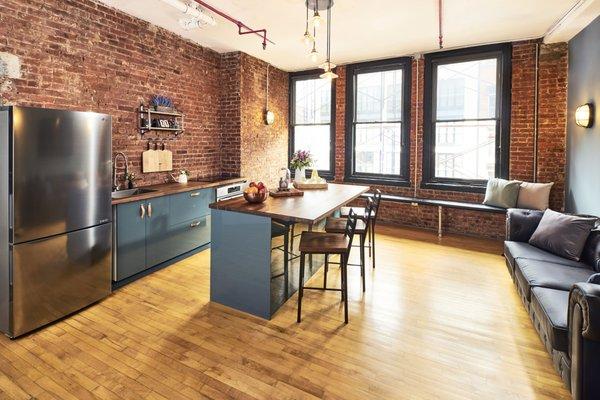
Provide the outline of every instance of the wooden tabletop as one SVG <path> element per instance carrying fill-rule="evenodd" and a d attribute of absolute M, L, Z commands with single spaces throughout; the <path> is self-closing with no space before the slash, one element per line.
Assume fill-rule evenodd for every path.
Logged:
<path fill-rule="evenodd" d="M 277 198 L 269 197 L 264 203 L 258 204 L 251 204 L 247 202 L 241 197 L 214 203 L 210 205 L 210 208 L 258 215 L 288 221 L 309 223 L 313 223 L 324 218 L 342 206 L 350 202 L 369 190 L 368 186 L 349 185 L 341 184 L 329 184 L 328 189 L 310 190 L 304 190 L 304 196 L 296 197 L 283 197 Z"/>
<path fill-rule="evenodd" d="M 168 183 L 141 187 L 139 188 L 153 190 L 152 192 L 144 193 L 138 195 L 117 199 L 112 199 L 112 205 L 115 205 L 132 202 L 143 200 L 190 191 L 216 187 L 245 181 L 248 179 L 242 178 L 229 178 L 231 179 L 226 179 L 207 182 L 202 180 L 196 181 L 190 181 L 184 184 L 180 183 Z"/>

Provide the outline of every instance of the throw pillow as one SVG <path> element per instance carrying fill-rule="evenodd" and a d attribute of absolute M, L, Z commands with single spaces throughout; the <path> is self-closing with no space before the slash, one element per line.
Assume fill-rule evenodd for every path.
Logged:
<path fill-rule="evenodd" d="M 520 181 L 510 181 L 503 179 L 493 178 L 488 180 L 485 197 L 483 204 L 505 208 L 514 208 L 516 204 L 519 193 Z"/>
<path fill-rule="evenodd" d="M 547 209 L 544 214 L 537 228 L 531 237 L 529 243 L 534 246 L 552 253 L 575 261 L 579 261 L 584 246 L 588 237 L 596 222 L 596 218 L 584 217 L 564 214 Z"/>
<path fill-rule="evenodd" d="M 549 198 L 551 189 L 554 183 L 539 183 L 521 182 L 517 203 L 517 208 L 529 209 L 546 210 L 549 206 Z"/>

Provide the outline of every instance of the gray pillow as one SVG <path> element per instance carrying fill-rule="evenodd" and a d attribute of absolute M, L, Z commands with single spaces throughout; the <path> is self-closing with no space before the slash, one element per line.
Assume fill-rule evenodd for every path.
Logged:
<path fill-rule="evenodd" d="M 483 204 L 505 208 L 514 208 L 517 202 L 521 181 L 510 181 L 503 179 L 493 178 L 488 180 L 485 197 Z"/>
<path fill-rule="evenodd" d="M 575 261 L 579 261 L 584 246 L 591 231 L 595 227 L 596 218 L 583 217 L 563 214 L 547 209 L 544 214 L 536 230 L 530 238 L 529 243 L 534 246 L 552 253 Z"/>

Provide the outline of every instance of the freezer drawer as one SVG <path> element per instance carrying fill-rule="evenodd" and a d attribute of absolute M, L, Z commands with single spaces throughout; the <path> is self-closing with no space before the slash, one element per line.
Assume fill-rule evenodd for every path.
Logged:
<path fill-rule="evenodd" d="M 106 297 L 111 292 L 111 228 L 112 224 L 104 224 L 95 227 L 13 246 L 12 251 L 13 263 L 12 336 L 15 337 L 47 324 Z"/>

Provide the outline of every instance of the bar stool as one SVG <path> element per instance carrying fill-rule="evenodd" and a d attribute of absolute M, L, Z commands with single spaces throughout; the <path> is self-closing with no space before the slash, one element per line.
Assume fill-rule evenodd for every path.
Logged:
<path fill-rule="evenodd" d="M 289 225 L 276 222 L 272 220 L 271 225 L 271 239 L 281 236 L 283 236 L 283 244 L 278 246 L 272 247 L 271 251 L 272 250 L 281 250 L 284 255 L 284 273 L 276 275 L 270 278 L 273 279 L 284 276 L 284 286 L 285 296 L 286 298 L 288 293 L 289 279 L 289 266 L 291 250 L 289 246 Z"/>
<path fill-rule="evenodd" d="M 357 217 L 354 211 L 351 210 L 348 215 L 344 232 L 343 234 L 336 233 L 318 232 L 306 231 L 302 232 L 299 246 L 300 254 L 300 270 L 299 283 L 298 306 L 297 322 L 301 323 L 301 312 L 303 293 L 305 289 L 314 290 L 321 290 L 340 291 L 344 302 L 344 323 L 348 324 L 348 306 L 347 283 L 347 262 L 351 247 L 357 223 Z M 341 288 L 314 287 L 304 286 L 305 259 L 307 254 L 310 255 L 315 254 L 336 255 L 340 255 L 341 277 Z"/>
<path fill-rule="evenodd" d="M 368 231 L 368 241 L 369 257 L 372 257 L 372 267 L 375 268 L 375 227 L 377 220 L 378 212 L 380 205 L 382 193 L 379 189 L 375 189 L 375 193 L 373 194 L 374 204 L 373 211 L 369 214 L 371 222 L 370 227 Z M 357 215 L 359 219 L 364 220 L 367 215 L 365 207 L 342 207 L 340 210 L 340 214 L 343 218 L 348 215 L 350 210 L 353 210 Z"/>
<path fill-rule="evenodd" d="M 365 293 L 365 245 L 367 234 L 369 231 L 372 220 L 371 218 L 364 220 L 357 220 L 355 234 L 358 234 L 360 238 L 360 244 L 351 246 L 360 248 L 360 264 L 355 264 L 347 263 L 347 265 L 361 266 L 362 289 Z M 335 218 L 331 217 L 326 219 L 325 232 L 330 233 L 344 233 L 347 218 Z M 330 262 L 327 255 L 325 256 L 324 277 L 323 287 L 326 287 L 327 283 L 327 273 L 329 264 L 338 264 L 340 263 Z M 367 198 L 367 205 L 365 208 L 366 215 L 370 215 L 374 208 L 374 202 L 371 198 Z"/>

